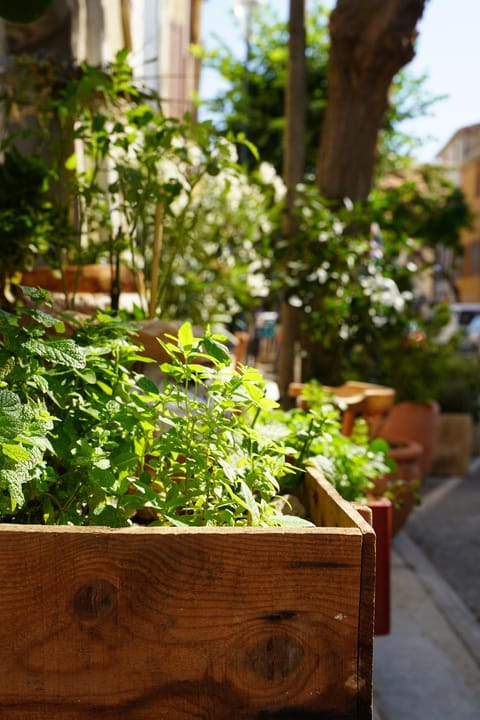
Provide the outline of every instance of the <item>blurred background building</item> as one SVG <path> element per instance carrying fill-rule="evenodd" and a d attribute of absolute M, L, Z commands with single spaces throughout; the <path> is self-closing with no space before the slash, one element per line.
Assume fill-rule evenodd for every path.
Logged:
<path fill-rule="evenodd" d="M 480 123 L 459 129 L 438 153 L 437 160 L 444 166 L 452 180 L 462 189 L 472 214 L 472 225 L 470 229 L 462 229 L 461 234 L 461 242 L 464 250 L 463 259 L 455 272 L 455 280 L 459 295 L 458 299 L 464 302 L 480 302 Z"/>
<path fill-rule="evenodd" d="M 119 49 L 126 48 L 130 51 L 130 60 L 137 79 L 160 95 L 164 113 L 169 116 L 181 117 L 185 112 L 195 112 L 193 97 L 199 86 L 199 62 L 189 53 L 189 45 L 200 41 L 200 20 L 202 0 L 53 0 L 49 10 L 36 22 L 26 25 L 19 25 L 0 21 L 0 56 L 3 67 L 8 61 L 8 56 L 16 54 L 52 54 L 79 63 L 85 61 L 94 66 L 105 64 L 112 60 Z"/>

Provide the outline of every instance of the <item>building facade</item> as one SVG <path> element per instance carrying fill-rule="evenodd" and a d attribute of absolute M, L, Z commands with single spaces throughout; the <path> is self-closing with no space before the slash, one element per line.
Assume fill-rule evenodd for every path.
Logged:
<path fill-rule="evenodd" d="M 52 0 L 49 10 L 36 22 L 23 26 L 0 21 L 0 57 L 5 61 L 9 54 L 55 54 L 77 62 L 85 62 L 97 67 L 110 62 L 118 50 L 126 47 L 130 52 L 129 60 L 139 82 L 156 91 L 162 99 L 162 109 L 166 116 L 182 117 L 185 112 L 195 113 L 194 97 L 199 85 L 199 64 L 189 51 L 190 44 L 200 42 L 201 0 Z"/>
<path fill-rule="evenodd" d="M 459 297 L 457 299 L 462 302 L 480 302 L 480 123 L 458 130 L 439 153 L 437 158 L 445 167 L 452 180 L 461 187 L 472 214 L 472 226 L 468 229 L 462 229 L 460 239 L 464 250 L 463 257 L 455 270 L 455 282 Z"/>

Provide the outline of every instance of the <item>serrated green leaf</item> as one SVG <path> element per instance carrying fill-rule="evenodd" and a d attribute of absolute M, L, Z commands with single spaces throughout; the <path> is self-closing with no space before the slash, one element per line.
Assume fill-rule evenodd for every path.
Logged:
<path fill-rule="evenodd" d="M 20 415 L 22 407 L 21 402 L 18 396 L 14 392 L 7 390 L 0 390 L 0 413 L 4 414 L 5 416 L 16 417 Z"/>
<path fill-rule="evenodd" d="M 146 376 L 138 376 L 137 380 L 137 384 L 143 392 L 154 394 L 158 394 L 158 388 L 154 381 L 150 378 Z"/>
<path fill-rule="evenodd" d="M 51 315 L 39 309 L 33 309 L 31 313 L 33 319 L 38 323 L 44 327 L 55 327 L 56 331 L 60 332 L 64 330 L 64 323 Z"/>
<path fill-rule="evenodd" d="M 46 341 L 37 338 L 29 340 L 25 343 L 25 347 L 33 353 L 55 364 L 59 364 L 67 367 L 81 369 L 85 367 L 86 361 L 84 350 L 71 339 L 63 339 Z"/>
<path fill-rule="evenodd" d="M 112 396 L 113 392 L 111 388 L 105 383 L 103 381 L 97 380 L 97 386 L 106 394 L 110 396 Z"/>
<path fill-rule="evenodd" d="M 182 324 L 178 331 L 178 340 L 181 347 L 186 348 L 191 348 L 195 341 L 193 330 L 191 323 L 187 322 Z"/>
<path fill-rule="evenodd" d="M 19 287 L 24 295 L 30 299 L 35 302 L 42 302 L 51 304 L 52 298 L 48 291 L 38 287 L 33 287 L 20 285 Z"/>
<path fill-rule="evenodd" d="M 30 460 L 30 454 L 25 448 L 18 444 L 4 443 L 0 443 L 0 447 L 3 454 L 10 459 L 18 463 Z"/>
<path fill-rule="evenodd" d="M 216 339 L 209 337 L 203 338 L 203 345 L 207 353 L 213 358 L 222 363 L 229 363 L 232 359 L 227 347 Z"/>
<path fill-rule="evenodd" d="M 88 368 L 86 368 L 81 370 L 77 370 L 77 375 L 82 378 L 85 383 L 93 385 L 97 383 L 97 377 L 94 371 Z"/>
<path fill-rule="evenodd" d="M 249 396 L 256 403 L 261 402 L 265 395 L 263 388 L 258 387 L 255 383 L 250 382 L 245 379 L 243 385 Z"/>
<path fill-rule="evenodd" d="M 22 405 L 17 395 L 11 391 L 5 390 L 0 390 L 0 437 L 11 439 L 20 433 L 23 427 L 22 414 Z"/>
<path fill-rule="evenodd" d="M 12 512 L 17 506 L 21 506 L 24 504 L 25 500 L 22 488 L 22 484 L 28 480 L 28 475 L 19 471 L 2 470 L 0 473 L 0 481 L 2 485 L 7 486 L 9 492 Z"/>
<path fill-rule="evenodd" d="M 218 462 L 226 476 L 228 480 L 232 483 L 235 481 L 236 477 L 235 469 L 229 462 L 222 458 L 218 458 Z"/>
<path fill-rule="evenodd" d="M 242 480 L 240 481 L 241 495 L 245 502 L 245 506 L 249 512 L 251 516 L 253 525 L 257 525 L 259 521 L 260 517 L 259 507 L 258 506 L 254 496 L 247 484 Z"/>
<path fill-rule="evenodd" d="M 15 363 L 14 357 L 10 357 L 0 369 L 0 379 L 2 379 L 6 378 L 14 367 Z"/>
<path fill-rule="evenodd" d="M 48 382 L 44 376 L 37 373 L 31 378 L 29 384 L 38 389 L 43 393 L 48 394 L 50 389 Z"/>
<path fill-rule="evenodd" d="M 54 452 L 52 445 L 50 441 L 47 437 L 43 436 L 38 436 L 30 434 L 27 438 L 22 438 L 22 442 L 27 445 L 31 445 L 36 446 L 39 450 L 43 452 L 47 451 Z"/>

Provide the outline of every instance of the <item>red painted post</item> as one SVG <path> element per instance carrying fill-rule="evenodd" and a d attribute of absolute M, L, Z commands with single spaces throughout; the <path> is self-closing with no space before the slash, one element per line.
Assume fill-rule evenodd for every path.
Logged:
<path fill-rule="evenodd" d="M 385 635 L 390 633 L 391 608 L 390 599 L 391 546 L 392 528 L 392 502 L 386 498 L 372 500 L 368 504 L 372 511 L 372 523 L 376 536 L 376 571 L 375 594 L 375 622 L 374 629 L 375 635 Z"/>

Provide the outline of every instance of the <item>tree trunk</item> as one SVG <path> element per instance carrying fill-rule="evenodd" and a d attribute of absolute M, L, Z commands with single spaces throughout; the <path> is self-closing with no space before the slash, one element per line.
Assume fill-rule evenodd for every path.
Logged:
<path fill-rule="evenodd" d="M 395 74 L 413 58 L 417 23 L 423 12 L 426 0 L 338 0 L 330 19 L 330 33 L 331 45 L 329 58 L 328 101 L 321 137 L 317 166 L 317 183 L 326 197 L 340 199 L 347 197 L 354 201 L 365 199 L 372 187 L 378 137 L 388 105 L 391 82 Z"/>
<path fill-rule="evenodd" d="M 292 242 L 297 231 L 297 223 L 294 214 L 294 208 L 296 185 L 303 180 L 305 169 L 306 94 L 305 47 L 305 0 L 290 0 L 289 23 L 289 58 L 285 105 L 286 123 L 284 141 L 283 178 L 287 188 L 287 207 L 284 225 L 285 236 Z M 299 330 L 299 310 L 292 307 L 284 296 L 281 308 L 281 341 L 279 349 L 278 380 L 281 405 L 285 408 L 289 407 L 288 387 L 294 378 L 295 347 Z"/>

